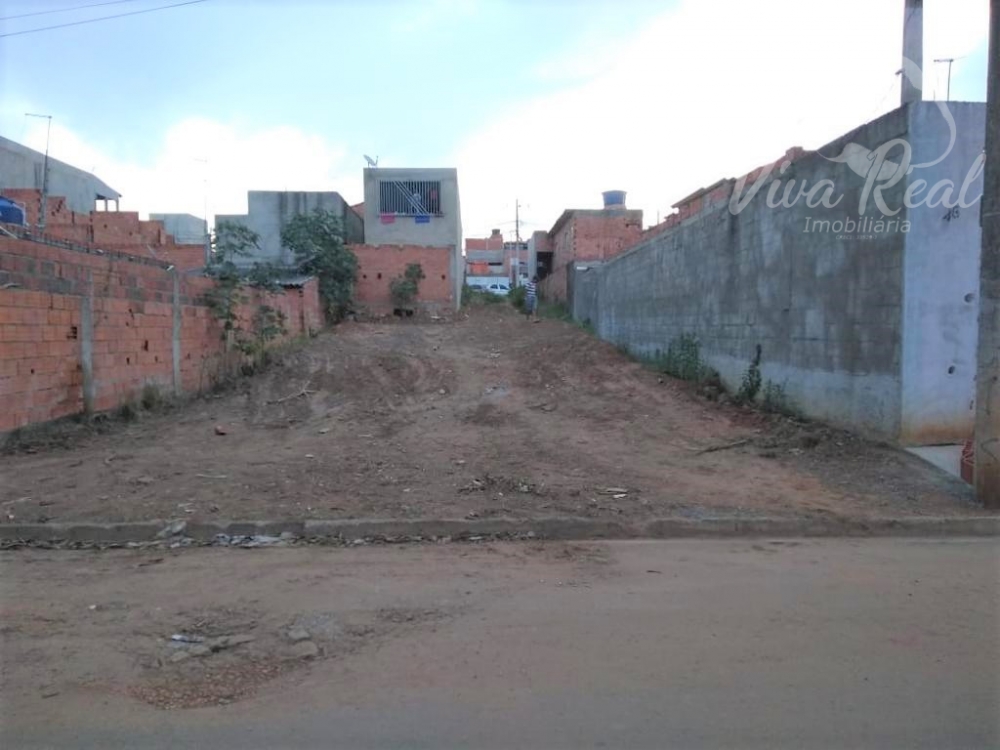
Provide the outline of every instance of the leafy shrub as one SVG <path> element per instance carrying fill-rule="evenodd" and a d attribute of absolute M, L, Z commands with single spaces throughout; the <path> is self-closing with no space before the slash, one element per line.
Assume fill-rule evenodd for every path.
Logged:
<path fill-rule="evenodd" d="M 312 213 L 294 216 L 281 230 L 281 244 L 293 252 L 299 272 L 317 277 L 320 294 L 327 319 L 332 322 L 340 321 L 346 314 L 351 306 L 358 265 L 356 256 L 344 243 L 342 226 L 339 218 L 333 212 L 316 208 Z"/>
<path fill-rule="evenodd" d="M 740 388 L 735 396 L 738 403 L 750 403 L 754 402 L 762 386 L 762 378 L 760 368 L 761 355 L 762 351 L 760 344 L 756 344 L 755 354 L 747 370 L 744 374 Z"/>
<path fill-rule="evenodd" d="M 525 287 L 522 285 L 516 287 L 510 291 L 508 298 L 515 309 L 522 311 L 525 309 L 526 291 Z"/>
<path fill-rule="evenodd" d="M 425 278 L 422 266 L 418 263 L 412 263 L 407 265 L 403 275 L 394 279 L 390 282 L 390 294 L 394 304 L 397 308 L 406 309 L 410 308 L 419 291 L 419 282 Z"/>

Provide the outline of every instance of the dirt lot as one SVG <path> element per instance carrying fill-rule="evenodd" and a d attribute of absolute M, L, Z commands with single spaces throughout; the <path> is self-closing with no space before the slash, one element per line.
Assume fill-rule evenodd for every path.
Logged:
<path fill-rule="evenodd" d="M 265 374 L 242 382 L 235 392 L 204 399 L 97 434 L 79 427 L 64 442 L 0 457 L 0 521 L 188 519 L 271 519 L 394 517 L 584 516 L 634 518 L 731 514 L 874 516 L 973 514 L 980 512 L 968 488 L 907 454 L 818 425 L 802 424 L 708 401 L 688 384 L 658 376 L 572 324 L 550 319 L 531 325 L 507 307 L 477 309 L 455 323 L 346 324 L 292 353 Z"/>

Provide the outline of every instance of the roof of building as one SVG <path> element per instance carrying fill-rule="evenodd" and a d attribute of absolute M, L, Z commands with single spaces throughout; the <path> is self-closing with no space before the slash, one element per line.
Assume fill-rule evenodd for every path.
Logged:
<path fill-rule="evenodd" d="M 496 236 L 484 238 L 465 238 L 465 250 L 479 251 L 502 250 L 504 246 L 503 237 Z"/>
<path fill-rule="evenodd" d="M 49 156 L 48 161 L 50 170 L 55 169 L 70 173 L 74 173 L 90 182 L 93 188 L 95 200 L 118 200 L 122 195 L 91 173 L 73 166 Z M 5 151 L 11 154 L 40 163 L 44 162 L 45 154 L 30 148 L 4 137 L 0 135 L 0 151 Z M 35 185 L 27 185 L 19 186 L 11 185 L 7 187 L 35 187 Z"/>
<path fill-rule="evenodd" d="M 642 214 L 642 209 L 612 208 L 603 208 L 601 209 L 566 209 L 557 220 L 553 226 L 549 231 L 549 235 L 554 235 L 572 218 L 577 215 L 588 216 L 610 216 L 634 214 Z"/>

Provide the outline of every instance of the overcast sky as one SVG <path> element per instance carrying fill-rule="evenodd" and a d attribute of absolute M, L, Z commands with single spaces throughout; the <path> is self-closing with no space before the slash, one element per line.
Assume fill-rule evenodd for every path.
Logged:
<path fill-rule="evenodd" d="M 23 35 L 14 32 L 173 4 L 183 0 L 121 0 L 70 12 L 38 13 L 90 4 L 101 0 L 3 0 L 0 14 L 0 134 L 41 150 L 45 143 L 44 122 L 24 117 L 25 112 L 52 114 L 51 154 L 96 174 L 123 194 L 122 210 L 205 213 L 245 212 L 247 189 L 336 190 L 353 203 L 362 199 L 363 154 L 378 156 L 385 167 L 458 167 L 465 236 L 487 235 L 493 226 L 512 233 L 515 198 L 522 202 L 523 233 L 549 228 L 564 208 L 599 208 L 601 190 L 626 189 L 630 207 L 645 209 L 647 225 L 692 191 L 775 159 L 792 145 L 815 148 L 898 105 L 903 0 L 757 0 L 422 0 L 211 1 Z M 945 97 L 946 67 L 931 60 L 953 56 L 951 99 L 982 102 L 986 87 L 988 0 L 925 0 L 925 99 Z"/>

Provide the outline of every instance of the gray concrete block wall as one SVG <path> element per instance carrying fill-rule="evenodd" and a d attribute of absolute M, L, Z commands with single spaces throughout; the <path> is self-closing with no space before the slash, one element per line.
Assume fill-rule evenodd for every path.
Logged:
<path fill-rule="evenodd" d="M 765 201 L 770 179 L 743 211 L 735 215 L 723 204 L 688 219 L 679 226 L 636 247 L 597 270 L 597 292 L 574 295 L 574 316 L 592 321 L 598 334 L 640 356 L 654 357 L 666 351 L 671 341 L 686 333 L 698 336 L 704 361 L 716 368 L 729 387 L 737 389 L 759 344 L 763 378 L 783 387 L 791 403 L 811 415 L 883 435 L 898 436 L 901 414 L 902 270 L 905 234 L 890 231 L 868 239 L 846 239 L 836 232 L 806 232 L 806 220 L 858 220 L 858 204 L 865 180 L 844 164 L 834 163 L 813 152 L 771 176 L 797 189 L 803 179 L 811 186 L 823 179 L 834 180 L 835 194 L 844 196 L 835 208 L 809 207 L 803 199 L 791 208 L 770 208 Z M 907 133 L 906 112 L 897 110 L 821 149 L 824 154 L 837 157 L 850 142 L 870 148 Z M 887 202 L 900 204 L 905 188 L 905 180 L 885 191 Z M 580 291 L 587 285 L 576 271 L 573 286 Z"/>
<path fill-rule="evenodd" d="M 929 206 L 924 203 L 908 212 L 914 226 L 906 237 L 903 352 L 903 421 L 900 440 L 913 444 L 960 443 L 973 435 L 979 300 L 978 290 L 981 236 L 978 204 L 972 207 L 939 205 Z M 909 107 L 911 141 L 914 163 L 931 165 L 914 170 L 913 178 L 924 179 L 931 187 L 949 179 L 954 186 L 954 203 L 964 183 L 969 180 L 966 204 L 983 192 L 982 174 L 975 176 L 975 164 L 984 149 L 986 113 L 982 103 L 948 102 L 946 114 L 935 101 Z M 954 121 L 958 138 L 950 151 L 946 151 L 950 138 L 949 117 Z"/>

